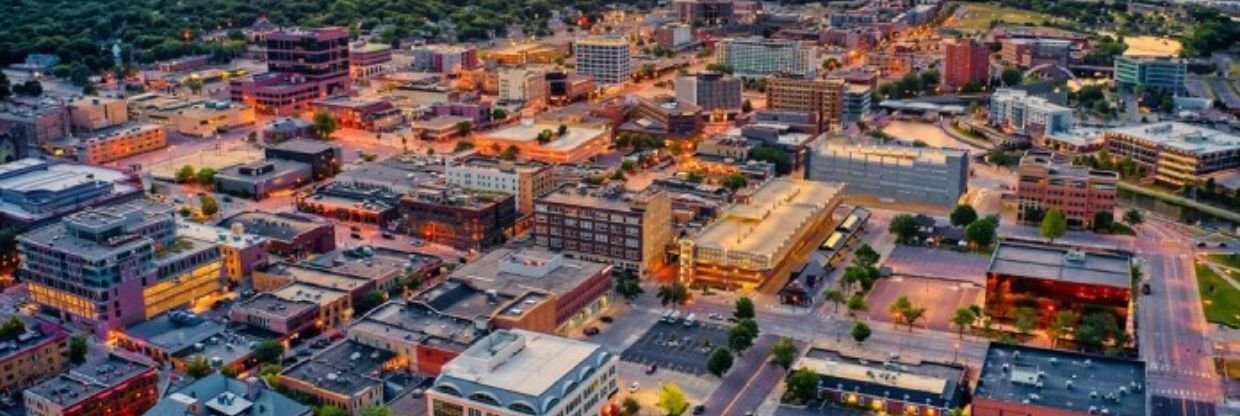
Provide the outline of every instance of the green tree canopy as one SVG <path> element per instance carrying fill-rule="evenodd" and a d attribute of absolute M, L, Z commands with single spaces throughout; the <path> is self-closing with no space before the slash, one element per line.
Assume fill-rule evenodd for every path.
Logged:
<path fill-rule="evenodd" d="M 1042 220 L 1040 228 L 1040 233 L 1042 237 L 1046 238 L 1052 242 L 1066 234 L 1067 226 L 1066 218 L 1063 212 L 1056 208 L 1052 208 L 1047 211 Z"/>
<path fill-rule="evenodd" d="M 717 377 L 722 377 L 733 365 L 734 358 L 730 350 L 721 347 L 714 350 L 708 358 L 707 363 L 708 372 L 709 371 Z"/>

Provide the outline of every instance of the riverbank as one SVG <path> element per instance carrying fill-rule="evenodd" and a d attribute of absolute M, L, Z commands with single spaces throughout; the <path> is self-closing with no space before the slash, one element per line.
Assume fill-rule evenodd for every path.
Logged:
<path fill-rule="evenodd" d="M 958 141 L 981 150 L 989 150 L 994 148 L 994 144 L 990 142 L 976 139 L 971 137 L 952 126 L 950 121 L 945 121 L 941 120 L 938 124 L 938 127 L 946 134 Z"/>
<path fill-rule="evenodd" d="M 1240 213 L 1200 202 L 1174 194 L 1144 187 L 1120 180 L 1119 185 L 1120 189 L 1160 200 L 1172 204 L 1197 210 L 1203 213 L 1232 222 L 1234 224 L 1240 224 Z M 1225 230 L 1230 233 L 1234 233 L 1236 230 Z"/>

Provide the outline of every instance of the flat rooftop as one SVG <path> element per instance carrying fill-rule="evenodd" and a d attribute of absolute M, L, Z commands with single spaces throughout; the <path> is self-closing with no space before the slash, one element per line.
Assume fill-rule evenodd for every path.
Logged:
<path fill-rule="evenodd" d="M 13 356 L 48 343 L 60 338 L 66 338 L 68 333 L 51 323 L 42 321 L 25 315 L 13 313 L 2 313 L 0 317 L 0 322 L 6 322 L 15 317 L 22 322 L 26 329 L 24 333 L 16 335 L 17 337 L 0 344 L 0 361 L 4 361 Z"/>
<path fill-rule="evenodd" d="M 556 151 L 570 151 L 608 134 L 606 129 L 579 125 L 569 126 L 565 135 L 558 135 L 559 125 L 523 122 L 515 125 L 478 134 L 494 140 L 523 143 L 536 142 L 539 134 L 545 130 L 553 133 L 550 141 L 544 144 L 539 144 L 540 148 Z"/>
<path fill-rule="evenodd" d="M 609 187 L 589 186 L 582 184 L 575 185 L 567 184 L 561 186 L 554 191 L 538 199 L 537 202 L 542 202 L 625 212 L 636 211 L 639 200 L 646 197 L 653 196 L 653 193 L 638 194 L 625 190 L 620 187 Z"/>
<path fill-rule="evenodd" d="M 290 301 L 307 301 L 314 302 L 322 306 L 326 306 L 345 296 L 349 296 L 349 292 L 342 290 L 318 286 L 298 281 L 289 284 L 275 291 L 271 292 L 274 296 Z"/>
<path fill-rule="evenodd" d="M 332 150 L 339 152 L 340 146 L 327 141 L 307 139 L 293 139 L 278 144 L 266 147 L 269 149 L 288 151 L 300 153 L 308 153 L 315 154 Z"/>
<path fill-rule="evenodd" d="M 300 162 L 276 159 L 264 159 L 228 167 L 217 172 L 216 177 L 237 181 L 252 182 L 266 180 L 282 176 L 297 171 L 306 171 L 308 174 L 310 170 L 310 165 Z M 246 174 L 241 172 L 242 169 L 248 169 L 257 170 L 267 166 L 271 166 L 271 170 L 266 172 L 255 174 Z"/>
<path fill-rule="evenodd" d="M 47 211 L 31 212 L 22 205 L 42 205 L 41 195 L 52 194 L 77 188 L 90 186 L 101 187 L 112 187 L 112 191 L 99 198 L 139 191 L 136 186 L 126 183 L 130 177 L 124 172 L 99 166 L 59 163 L 30 158 L 26 158 L 0 165 L 0 188 L 6 196 L 0 199 L 0 213 L 23 219 L 29 220 L 56 212 L 64 212 L 60 209 L 54 209 Z M 29 196 L 27 201 L 9 201 L 8 194 L 16 197 Z M 79 203 L 57 208 L 71 209 L 82 205 L 82 201 L 74 201 Z"/>
<path fill-rule="evenodd" d="M 908 363 L 890 361 L 881 362 L 846 356 L 832 350 L 812 348 L 794 364 L 794 368 L 809 368 L 820 375 L 822 385 L 826 388 L 884 397 L 943 408 L 953 408 L 961 405 L 964 397 L 966 368 L 957 364 L 928 362 Z"/>
<path fill-rule="evenodd" d="M 240 249 L 244 249 L 264 244 L 267 241 L 265 237 L 243 232 L 236 232 L 228 228 L 212 226 L 179 218 L 176 220 L 177 228 L 176 235 L 183 237 Z"/>
<path fill-rule="evenodd" d="M 963 150 L 948 148 L 913 147 L 880 145 L 865 145 L 849 144 L 836 141 L 828 141 L 820 148 L 821 152 L 831 154 L 835 157 L 854 159 L 878 159 L 882 160 L 891 159 L 886 164 L 898 164 L 911 165 L 915 163 L 921 163 L 941 165 L 946 165 L 948 157 L 957 158 L 964 158 L 967 153 Z"/>
<path fill-rule="evenodd" d="M 185 357 L 200 354 L 211 359 L 219 358 L 226 364 L 242 358 L 250 353 L 250 343 L 262 340 L 227 329 L 223 323 L 194 314 L 182 311 L 172 311 L 126 328 L 124 332 L 127 337 L 142 341 L 145 345 L 160 349 L 174 357 Z"/>
<path fill-rule="evenodd" d="M 1145 366 L 1143 362 L 1108 358 L 1071 352 L 995 343 L 990 343 L 973 399 L 984 399 L 1015 403 L 1029 402 L 1034 405 L 1085 413 L 1096 407 L 1099 412 L 1106 408 L 1111 415 L 1132 416 L 1146 415 Z"/>
<path fill-rule="evenodd" d="M 499 308 L 513 299 L 513 296 L 497 293 L 487 293 L 483 290 L 473 287 L 466 281 L 448 279 L 419 293 L 414 300 L 423 304 L 437 312 L 461 318 L 470 319 L 489 317 Z"/>
<path fill-rule="evenodd" d="M 1198 154 L 1240 150 L 1240 136 L 1212 129 L 1179 122 L 1162 122 L 1151 124 L 1141 124 L 1111 129 L 1106 132 L 1121 134 L 1138 138 L 1155 144 L 1162 147 L 1182 152 Z"/>
<path fill-rule="evenodd" d="M 222 227 L 231 227 L 235 224 L 241 224 L 244 232 L 283 241 L 290 241 L 300 235 L 322 227 L 330 227 L 330 224 L 309 216 L 287 213 L 272 213 L 253 211 L 249 211 L 236 214 L 221 221 L 218 225 Z"/>
<path fill-rule="evenodd" d="M 596 344 L 522 330 L 500 330 L 477 342 L 455 359 L 444 366 L 439 380 L 454 378 L 469 381 L 476 384 L 532 397 L 538 397 L 569 375 L 571 371 L 603 347 Z M 524 347 L 513 353 L 509 349 L 515 347 L 514 343 L 523 343 Z M 506 351 L 511 355 L 506 358 L 497 355 Z"/>
<path fill-rule="evenodd" d="M 462 266 L 451 274 L 451 278 L 470 282 L 473 287 L 486 291 L 490 290 L 515 296 L 530 291 L 538 291 L 556 294 L 562 294 L 570 292 L 592 277 L 604 272 L 610 267 L 604 264 L 570 259 L 566 258 L 561 254 L 538 248 L 525 248 L 517 250 L 506 248 L 497 248 L 478 259 Z"/>
<path fill-rule="evenodd" d="M 293 317 L 311 310 L 317 310 L 318 303 L 310 300 L 298 299 L 292 300 L 283 298 L 270 293 L 259 293 L 254 296 L 240 301 L 233 305 L 232 308 L 242 308 L 247 309 L 252 313 L 257 313 L 283 319 Z"/>
<path fill-rule="evenodd" d="M 88 362 L 37 385 L 25 390 L 25 394 L 32 394 L 65 408 L 93 399 L 96 394 L 124 383 L 153 368 L 147 364 L 110 354 L 105 358 Z"/>
<path fill-rule="evenodd" d="M 1055 160 L 1051 155 L 1044 153 L 1037 153 L 1029 152 L 1020 159 L 1019 166 L 1041 166 L 1046 168 L 1052 177 L 1068 177 L 1080 179 L 1104 179 L 1119 180 L 1118 174 L 1113 171 L 1096 170 L 1081 166 L 1077 166 L 1061 161 Z"/>
<path fill-rule="evenodd" d="M 693 240 L 697 247 L 721 250 L 725 252 L 743 252 L 751 255 L 772 258 L 791 246 L 804 234 L 811 231 L 808 222 L 815 216 L 820 215 L 831 207 L 831 202 L 837 199 L 843 184 L 801 180 L 775 179 L 756 190 L 750 198 L 750 202 L 731 206 L 724 211 L 720 218 L 703 229 Z"/>
<path fill-rule="evenodd" d="M 990 262 L 988 273 L 1094 285 L 1109 286 L 1126 289 L 1131 289 L 1131 256 L 1114 252 L 1090 251 L 1026 241 L 1005 240 L 999 243 Z"/>
<path fill-rule="evenodd" d="M 351 396 L 367 388 L 382 387 L 383 365 L 394 357 L 393 353 L 346 339 L 334 344 L 314 355 L 310 359 L 294 365 L 282 373 L 281 376 L 300 380 L 343 395 Z"/>
<path fill-rule="evenodd" d="M 314 257 L 302 262 L 300 266 L 318 269 L 341 275 L 368 280 L 376 280 L 395 275 L 402 276 L 406 273 L 418 270 L 427 265 L 439 262 L 438 258 L 421 254 L 368 246 L 361 246 L 354 248 L 340 248 Z"/>
<path fill-rule="evenodd" d="M 440 314 L 420 303 L 388 302 L 376 308 L 357 321 L 351 330 L 361 329 L 379 333 L 389 333 L 395 330 L 396 336 L 402 336 L 408 340 L 415 340 L 461 351 L 467 348 L 478 339 L 480 334 L 474 328 L 474 322 L 468 319 Z"/>

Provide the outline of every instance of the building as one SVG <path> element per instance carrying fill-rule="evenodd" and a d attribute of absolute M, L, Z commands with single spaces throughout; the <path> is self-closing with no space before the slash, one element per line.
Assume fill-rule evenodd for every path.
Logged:
<path fill-rule="evenodd" d="M 1240 167 L 1240 136 L 1203 127 L 1176 122 L 1162 122 L 1153 124 L 1136 125 L 1106 130 L 1103 134 L 1106 149 L 1114 156 L 1119 158 L 1130 157 L 1140 165 L 1151 169 L 1157 182 L 1178 186 L 1190 185 L 1201 181 L 1203 175 Z"/>
<path fill-rule="evenodd" d="M 990 124 L 998 126 L 1012 132 L 1038 137 L 1069 132 L 1074 128 L 1073 109 L 1055 104 L 1043 97 L 1029 95 L 1026 90 L 1000 88 L 991 96 L 988 119 Z"/>
<path fill-rule="evenodd" d="M 738 195 L 736 204 L 724 210 L 717 220 L 707 225 L 694 236 L 680 239 L 680 278 L 688 284 L 700 284 L 732 290 L 741 289 L 755 290 L 768 282 L 782 279 L 795 267 L 790 260 L 807 249 L 812 250 L 817 247 L 820 230 L 830 226 L 832 213 L 840 202 L 842 184 L 788 179 L 775 179 L 746 194 Z"/>
<path fill-rule="evenodd" d="M 412 52 L 414 57 L 413 70 L 418 71 L 451 74 L 456 74 L 477 68 L 479 64 L 478 54 L 476 48 L 469 46 L 426 45 L 413 47 Z"/>
<path fill-rule="evenodd" d="M 1144 362 L 1089 355 L 1079 353 L 999 343 L 990 343 L 972 400 L 972 414 L 979 416 L 1013 415 L 1018 416 L 1048 415 L 1063 416 L 1082 416 L 1102 414 L 1125 415 L 1147 415 L 1146 367 Z"/>
<path fill-rule="evenodd" d="M 264 266 L 269 262 L 265 238 L 257 235 L 246 233 L 243 226 L 235 225 L 230 228 L 217 227 L 178 218 L 177 225 L 177 234 L 182 237 L 194 239 L 207 243 L 217 243 L 223 260 L 223 272 L 230 284 L 237 285 L 244 281 L 254 269 Z"/>
<path fill-rule="evenodd" d="M 269 292 L 274 296 L 286 302 L 312 302 L 316 304 L 318 313 L 313 328 L 321 330 L 335 328 L 353 319 L 354 315 L 353 303 L 354 297 L 349 293 L 358 286 L 335 288 L 307 282 L 295 281 Z M 342 281 L 352 285 L 362 285 L 361 280 L 338 276 L 326 276 L 329 280 Z M 325 273 L 314 273 L 321 276 Z M 259 277 L 256 272 L 256 281 Z"/>
<path fill-rule="evenodd" d="M 673 5 L 680 22 L 694 26 L 704 25 L 708 26 L 715 25 L 725 25 L 733 22 L 735 13 L 733 0 L 674 0 Z"/>
<path fill-rule="evenodd" d="M 534 211 L 534 200 L 552 191 L 554 187 L 551 165 L 533 161 L 524 162 L 510 161 L 480 157 L 470 157 L 449 163 L 445 168 L 444 177 L 449 184 L 463 188 L 512 194 L 516 200 L 518 212 L 531 215 Z"/>
<path fill-rule="evenodd" d="M 897 79 L 913 71 L 914 67 L 914 54 L 905 52 L 872 52 L 864 55 L 867 64 L 876 68 L 880 76 L 890 79 Z"/>
<path fill-rule="evenodd" d="M 448 103 L 436 103 L 431 106 L 428 116 L 433 117 L 463 117 L 470 122 L 472 128 L 483 128 L 491 125 L 494 113 L 492 103 L 484 101 L 476 101 L 470 102 L 456 101 Z"/>
<path fill-rule="evenodd" d="M 397 361 L 407 366 L 408 371 L 433 376 L 438 376 L 444 366 L 468 348 L 484 334 L 474 320 L 443 314 L 421 303 L 389 302 L 375 308 L 352 324 L 347 331 L 349 340 L 364 345 L 368 345 L 394 353 Z"/>
<path fill-rule="evenodd" d="M 943 87 L 949 90 L 957 90 L 971 82 L 984 84 L 989 80 L 990 58 L 989 60 L 990 50 L 988 46 L 976 40 L 969 38 L 955 38 L 944 41 L 942 46 L 944 53 Z"/>
<path fill-rule="evenodd" d="M 964 407 L 968 387 L 967 368 L 961 364 L 920 361 L 912 363 L 876 360 L 846 355 L 836 351 L 817 348 L 812 348 L 792 366 L 810 369 L 820 376 L 818 395 L 825 401 L 885 414 L 915 416 L 937 416 L 947 414 L 951 410 Z"/>
<path fill-rule="evenodd" d="M 254 124 L 257 120 L 254 109 L 239 103 L 226 102 L 177 100 L 154 108 L 150 108 L 143 112 L 143 119 L 148 122 L 164 125 L 172 131 L 183 135 L 204 138 L 213 137 L 229 129 L 241 126 Z"/>
<path fill-rule="evenodd" d="M 517 148 L 517 157 L 551 163 L 567 164 L 583 162 L 605 151 L 611 142 L 611 131 L 606 128 L 583 125 L 567 125 L 524 120 L 517 124 L 489 131 L 474 133 L 475 148 L 482 154 L 490 156 L 498 156 L 511 147 Z M 564 133 L 560 135 L 559 128 L 562 125 L 566 126 Z M 545 139 L 539 140 L 541 134 Z"/>
<path fill-rule="evenodd" d="M 1114 78 L 1118 89 L 1123 92 L 1131 92 L 1138 86 L 1142 86 L 1149 90 L 1161 91 L 1183 96 L 1186 92 L 1185 82 L 1187 71 L 1187 62 L 1178 58 L 1156 57 L 1116 56 L 1114 62 Z"/>
<path fill-rule="evenodd" d="M 547 89 L 547 97 L 548 103 L 558 105 L 564 105 L 585 99 L 596 87 L 596 82 L 592 77 L 573 73 L 571 74 L 563 72 L 554 71 L 545 73 L 545 81 Z"/>
<path fill-rule="evenodd" d="M 7 227 L 16 227 L 21 230 L 50 223 L 66 215 L 88 207 L 120 202 L 141 197 L 143 189 L 137 178 L 127 173 L 103 167 L 26 158 L 0 165 L 0 223 Z"/>
<path fill-rule="evenodd" d="M 671 51 L 677 51 L 690 45 L 694 40 L 691 26 L 681 23 L 665 24 L 655 29 L 654 34 L 655 41 L 658 46 Z"/>
<path fill-rule="evenodd" d="M 820 64 L 815 47 L 811 44 L 799 41 L 783 40 L 775 40 L 753 37 L 746 38 L 727 38 L 719 41 L 717 63 L 730 66 L 737 75 L 744 77 L 759 77 L 778 73 L 793 75 L 814 77 Z"/>
<path fill-rule="evenodd" d="M 650 190 L 637 194 L 628 193 L 618 188 L 591 187 L 581 183 L 577 186 L 565 185 L 535 201 L 535 226 L 533 236 L 536 245 L 562 251 L 574 258 L 611 264 L 619 268 L 638 272 L 644 276 L 663 268 L 667 246 L 672 240 L 670 197 L 662 191 Z"/>
<path fill-rule="evenodd" d="M 451 281 L 465 284 L 474 290 L 489 293 L 510 301 L 497 303 L 488 316 L 492 328 L 511 329 L 515 328 L 552 334 L 568 335 L 592 318 L 601 314 L 610 304 L 609 291 L 612 279 L 611 266 L 603 264 L 566 258 L 563 254 L 537 248 L 499 248 L 488 253 L 477 260 L 461 266 L 447 278 Z"/>
<path fill-rule="evenodd" d="M 156 368 L 138 361 L 110 353 L 106 358 L 84 364 L 23 391 L 26 414 L 32 416 L 87 416 L 111 414 L 120 415 L 141 415 L 153 406 L 159 398 L 159 374 Z"/>
<path fill-rule="evenodd" d="M 284 160 L 304 163 L 310 165 L 314 182 L 334 175 L 340 171 L 340 166 L 343 162 L 341 146 L 326 141 L 305 139 L 294 139 L 285 141 L 275 145 L 266 147 L 264 153 L 266 160 Z"/>
<path fill-rule="evenodd" d="M 1093 228 L 1098 214 L 1105 213 L 1114 217 L 1114 212 L 1117 206 L 1118 176 L 1115 172 L 1094 170 L 1054 160 L 1051 154 L 1030 152 L 1022 158 L 1017 169 L 1019 177 L 1016 191 L 1020 206 L 1017 211 L 1018 220 L 1031 221 L 1036 219 L 1024 218 L 1026 210 L 1033 209 L 1044 212 L 1054 208 L 1065 214 L 1069 228 Z"/>
<path fill-rule="evenodd" d="M 187 371 L 190 362 L 197 356 L 206 357 L 213 368 L 242 371 L 258 364 L 252 357 L 252 346 L 263 340 L 259 337 L 226 328 L 225 324 L 199 315 L 181 310 L 174 310 L 148 320 L 108 334 L 107 341 L 117 346 L 146 356 L 161 366 L 168 364 L 181 371 Z"/>
<path fill-rule="evenodd" d="M 223 169 L 215 174 L 213 181 L 215 190 L 219 192 L 257 200 L 261 200 L 275 192 L 295 189 L 311 181 L 312 174 L 310 165 L 304 163 L 284 160 L 261 160 Z"/>
<path fill-rule="evenodd" d="M 842 104 L 843 108 L 842 113 L 842 121 L 846 124 L 854 124 L 869 118 L 872 104 L 872 88 L 867 85 L 863 85 L 847 84 L 844 89 Z"/>
<path fill-rule="evenodd" d="M 14 313 L 2 313 L 0 317 L 0 321 L 9 322 L 14 319 L 23 324 L 25 330 L 9 338 L 0 340 L 8 345 L 0 353 L 0 394 L 10 397 L 64 371 L 68 366 L 68 350 L 69 332 L 54 324 L 30 317 Z"/>
<path fill-rule="evenodd" d="M 1066 68 L 1069 63 L 1073 46 L 1071 41 L 1062 39 L 1013 38 L 1002 40 L 999 54 L 1002 61 L 1024 68 L 1029 68 L 1041 65 L 1055 65 Z"/>
<path fill-rule="evenodd" d="M 241 416 L 311 416 L 314 409 L 266 387 L 257 377 L 251 376 L 244 381 L 217 373 L 204 377 L 163 397 L 142 416 L 214 416 L 218 415 Z"/>
<path fill-rule="evenodd" d="M 386 227 L 398 220 L 397 204 L 400 194 L 387 189 L 337 181 L 318 187 L 309 195 L 297 194 L 296 199 L 298 211 L 312 213 L 327 218 L 334 218 L 340 220 L 362 222 Z"/>
<path fill-rule="evenodd" d="M 445 366 L 442 373 L 426 393 L 428 405 L 433 415 L 493 414 L 503 416 L 577 414 L 589 415 L 610 414 L 618 411 L 619 382 L 616 369 L 617 357 L 595 344 L 520 330 L 500 330 L 479 341 Z"/>
<path fill-rule="evenodd" d="M 669 95 L 661 95 L 653 97 L 637 97 L 637 104 L 629 117 L 630 121 L 626 122 L 620 127 L 621 131 L 634 132 L 659 136 L 692 137 L 700 133 L 704 126 L 703 114 L 702 109 L 695 105 L 678 99 Z"/>
<path fill-rule="evenodd" d="M 527 107 L 538 108 L 545 106 L 547 95 L 546 72 L 537 69 L 522 67 L 501 67 L 498 73 L 498 98 L 500 102 L 524 102 Z"/>
<path fill-rule="evenodd" d="M 707 114 L 712 114 L 717 111 L 732 116 L 740 113 L 743 105 L 742 94 L 742 79 L 720 73 L 699 73 L 697 74 L 679 76 L 674 81 L 676 96 L 680 101 L 697 106 Z"/>
<path fill-rule="evenodd" d="M 382 405 L 387 402 L 384 391 L 387 377 L 403 372 L 404 366 L 396 355 L 386 350 L 369 346 L 350 340 L 345 340 L 334 344 L 305 360 L 291 366 L 277 376 L 281 385 L 292 391 L 307 394 L 320 404 L 337 406 L 350 416 L 359 416 L 363 410 Z"/>
<path fill-rule="evenodd" d="M 229 319 L 233 322 L 251 326 L 277 334 L 284 338 L 290 338 L 308 329 L 315 328 L 319 315 L 319 304 L 311 300 L 299 299 L 285 299 L 270 293 L 260 293 L 250 298 L 239 301 L 230 308 L 228 313 Z"/>
<path fill-rule="evenodd" d="M 349 47 L 349 77 L 355 80 L 369 79 L 375 76 L 385 74 L 393 70 L 392 62 L 392 50 L 390 45 L 371 43 L 360 43 Z"/>
<path fill-rule="evenodd" d="M 270 72 L 249 77 L 231 80 L 229 86 L 232 101 L 244 103 L 263 114 L 287 115 L 308 109 L 311 101 L 324 97 L 348 93 L 350 88 L 349 31 L 342 27 L 326 27 L 311 30 L 293 29 L 271 33 L 265 39 L 267 63 Z"/>
<path fill-rule="evenodd" d="M 336 96 L 317 100 L 312 103 L 312 108 L 316 113 L 324 112 L 332 116 L 341 127 L 353 128 L 373 132 L 384 132 L 394 130 L 404 123 L 404 114 L 390 102 L 382 99 L 362 100 L 351 98 L 347 96 Z"/>
<path fill-rule="evenodd" d="M 510 232 L 516 218 L 516 201 L 512 195 L 505 193 L 467 190 L 457 186 L 440 186 L 428 184 L 401 198 L 399 202 L 401 221 L 399 226 L 403 233 L 421 238 L 427 241 L 443 244 L 463 250 L 480 250 L 503 242 Z"/>
<path fill-rule="evenodd" d="M 438 116 L 425 120 L 418 120 L 413 122 L 410 127 L 411 131 L 416 133 L 419 139 L 427 141 L 445 141 L 457 137 L 468 137 L 469 133 L 466 131 L 462 134 L 463 130 L 461 126 L 467 124 L 472 130 L 474 126 L 473 119 L 467 117 L 447 115 L 445 116 Z"/>
<path fill-rule="evenodd" d="M 189 71 L 205 66 L 210 63 L 211 55 L 207 54 L 201 55 L 194 55 L 155 63 L 158 70 L 162 72 L 173 73 Z"/>
<path fill-rule="evenodd" d="M 631 57 L 630 45 L 625 38 L 618 36 L 591 36 L 574 41 L 573 45 L 576 62 L 575 74 L 589 76 L 598 84 L 603 85 L 622 84 L 629 81 L 633 72 Z"/>
<path fill-rule="evenodd" d="M 126 124 L 130 121 L 126 100 L 112 98 L 92 96 L 81 96 L 67 101 L 65 105 L 68 111 L 70 121 L 74 131 L 82 133 L 90 133 L 107 128 Z"/>
<path fill-rule="evenodd" d="M 67 138 L 51 143 L 51 154 L 56 155 L 68 155 L 83 163 L 95 165 L 100 165 L 135 155 L 161 149 L 167 146 L 167 130 L 165 126 L 154 124 L 132 124 L 108 128 L 97 132 L 92 135 L 80 138 Z"/>
<path fill-rule="evenodd" d="M 805 176 L 811 180 L 844 182 L 846 193 L 866 195 L 882 199 L 954 207 L 967 189 L 968 165 L 968 152 L 956 149 L 915 148 L 896 146 L 884 146 L 854 145 L 831 141 L 811 150 Z"/>
<path fill-rule="evenodd" d="M 242 212 L 220 221 L 216 226 L 230 228 L 240 226 L 242 231 L 265 238 L 266 242 L 265 247 L 270 254 L 283 257 L 303 258 L 311 254 L 328 252 L 335 249 L 335 228 L 333 224 L 307 216 L 289 213 L 271 213 L 251 211 Z"/>
<path fill-rule="evenodd" d="M 1047 328 L 1055 318 L 1056 311 L 1071 310 L 1082 316 L 1086 313 L 1113 313 L 1121 328 L 1132 328 L 1127 325 L 1133 300 L 1131 271 L 1132 259 L 1130 254 L 1116 251 L 1090 250 L 1008 239 L 1000 243 L 996 248 L 988 269 L 985 297 L 985 314 L 1001 322 L 1012 322 L 1014 310 L 1025 305 L 1038 311 L 1037 328 Z"/>
<path fill-rule="evenodd" d="M 93 327 L 98 334 L 147 319 L 173 309 L 212 301 L 213 295 L 223 289 L 222 263 L 217 245 L 177 236 L 173 207 L 147 200 L 137 200 L 119 204 L 95 208 L 69 215 L 58 223 L 28 232 L 18 237 L 18 247 L 22 260 L 21 276 L 27 283 L 31 300 L 46 313 Z"/>
<path fill-rule="evenodd" d="M 530 64 L 551 64 L 558 58 L 564 55 L 561 51 L 556 49 L 555 47 L 533 42 L 525 42 L 506 45 L 499 49 L 489 51 L 485 53 L 484 59 L 494 61 L 501 65 L 516 66 Z"/>
<path fill-rule="evenodd" d="M 808 113 L 816 114 L 821 130 L 826 130 L 842 124 L 843 118 L 845 84 L 843 80 L 784 76 L 775 76 L 767 79 L 766 96 L 768 110 Z"/>
<path fill-rule="evenodd" d="M 277 143 L 282 143 L 287 140 L 305 138 L 313 138 L 315 135 L 312 122 L 300 118 L 284 117 L 274 119 L 261 129 L 260 135 L 264 143 L 268 144 Z"/>

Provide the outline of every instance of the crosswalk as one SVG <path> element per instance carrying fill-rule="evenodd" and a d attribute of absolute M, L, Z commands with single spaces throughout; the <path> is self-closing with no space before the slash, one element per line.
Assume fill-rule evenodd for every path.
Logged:
<path fill-rule="evenodd" d="M 1186 376 L 1210 379 L 1217 377 L 1217 375 L 1211 372 L 1198 371 L 1175 366 L 1164 363 L 1147 363 L 1147 372 L 1155 374 L 1168 375 Z"/>
<path fill-rule="evenodd" d="M 1165 388 L 1163 389 L 1150 389 L 1149 391 L 1150 395 L 1177 398 L 1206 401 L 1211 401 L 1215 399 L 1211 396 L 1213 395 L 1191 390 Z"/>

